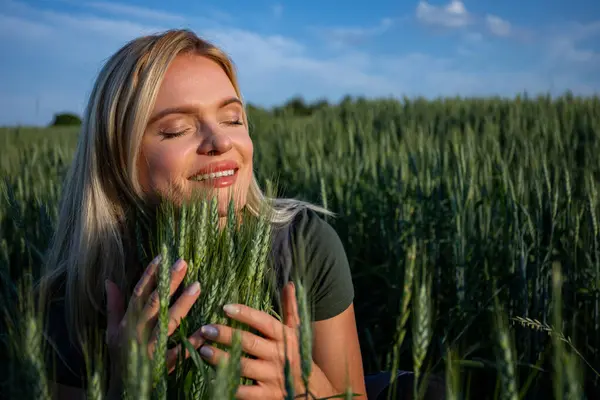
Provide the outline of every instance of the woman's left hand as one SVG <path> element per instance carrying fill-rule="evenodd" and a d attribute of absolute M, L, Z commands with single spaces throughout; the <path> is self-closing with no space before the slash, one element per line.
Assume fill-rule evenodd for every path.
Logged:
<path fill-rule="evenodd" d="M 285 360 L 284 343 L 287 343 L 287 353 L 294 384 L 294 392 L 298 394 L 306 392 L 304 386 L 301 375 L 301 359 L 299 350 L 298 327 L 300 322 L 296 300 L 294 284 L 290 282 L 283 289 L 284 324 L 267 313 L 239 304 L 225 306 L 224 309 L 228 316 L 257 330 L 267 337 L 263 338 L 247 331 L 240 330 L 242 351 L 256 357 L 252 359 L 245 357 L 241 357 L 241 375 L 256 381 L 256 385 L 240 385 L 236 394 L 236 399 L 281 399 L 285 397 L 285 381 L 284 370 Z M 234 329 L 225 325 L 213 324 L 202 327 L 202 334 L 206 339 L 219 343 L 231 346 Z M 229 358 L 228 353 L 215 347 L 205 344 L 200 349 L 201 356 L 210 363 L 216 366 L 222 357 Z"/>

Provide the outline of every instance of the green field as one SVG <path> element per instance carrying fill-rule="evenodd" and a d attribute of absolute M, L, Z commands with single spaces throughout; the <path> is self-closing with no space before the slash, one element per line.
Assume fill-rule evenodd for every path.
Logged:
<path fill-rule="evenodd" d="M 280 194 L 324 204 L 338 215 L 329 219 L 344 243 L 353 274 L 356 293 L 355 302 L 365 373 L 397 368 L 434 372 L 447 379 L 448 390 L 463 393 L 458 398 L 524 398 L 563 399 L 580 398 L 585 389 L 589 400 L 600 388 L 600 135 L 600 99 L 566 96 L 559 98 L 404 100 L 351 100 L 315 111 L 311 116 L 278 115 L 255 110 L 250 115 L 251 132 L 255 145 L 255 167 L 260 179 L 277 174 L 281 187 Z M 14 309 L 14 293 L 9 288 L 27 268 L 38 269 L 55 220 L 62 181 L 77 140 L 77 128 L 4 128 L 0 130 L 0 172 L 7 178 L 0 207 L 0 267 L 6 287 L 1 295 L 9 310 Z M 405 280 L 407 266 L 412 267 L 414 279 Z"/>

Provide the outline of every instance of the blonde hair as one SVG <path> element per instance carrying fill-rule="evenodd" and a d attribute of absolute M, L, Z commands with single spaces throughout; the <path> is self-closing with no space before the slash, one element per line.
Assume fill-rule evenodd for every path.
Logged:
<path fill-rule="evenodd" d="M 44 294 L 57 283 L 65 284 L 65 311 L 70 340 L 73 344 L 76 336 L 80 341 L 83 328 L 92 323 L 91 315 L 104 315 L 104 280 L 108 278 L 120 285 L 132 281 L 135 267 L 127 264 L 130 242 L 127 238 L 127 218 L 132 211 L 145 210 L 147 206 L 138 178 L 137 163 L 141 141 L 163 78 L 170 64 L 176 56 L 184 52 L 203 55 L 220 65 L 231 81 L 238 96 L 241 96 L 233 64 L 225 53 L 189 30 L 170 30 L 160 34 L 141 37 L 126 44 L 109 59 L 99 73 L 88 102 L 73 162 L 65 180 L 57 227 L 48 252 L 44 275 L 39 286 Z M 256 215 L 264 206 L 271 210 L 273 224 L 288 224 L 303 207 L 331 215 L 326 209 L 295 199 L 271 199 L 264 196 L 254 175 L 249 187 L 246 205 L 247 210 Z M 247 116 L 244 111 L 244 118 L 247 127 Z"/>

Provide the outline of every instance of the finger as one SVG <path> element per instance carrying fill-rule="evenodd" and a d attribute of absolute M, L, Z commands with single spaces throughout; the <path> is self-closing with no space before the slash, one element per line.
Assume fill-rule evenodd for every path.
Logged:
<path fill-rule="evenodd" d="M 183 348 L 182 344 L 178 344 L 176 347 L 167 351 L 166 361 L 168 366 L 169 374 L 175 369 L 177 360 L 179 355 Z M 196 350 L 206 342 L 200 333 L 200 329 L 188 338 L 188 339 L 192 346 Z M 191 356 L 186 347 L 184 355 L 184 360 Z"/>
<path fill-rule="evenodd" d="M 124 299 L 117 285 L 108 279 L 105 279 L 105 287 L 107 299 L 107 304 L 106 308 L 107 316 L 107 337 L 116 333 L 118 329 L 124 314 Z"/>
<path fill-rule="evenodd" d="M 275 364 L 269 362 L 264 360 L 241 357 L 240 360 L 240 372 L 241 376 L 263 382 L 275 382 L 282 379 L 280 377 L 281 374 L 279 369 L 274 368 Z M 230 360 L 230 353 L 207 344 L 205 344 L 200 347 L 200 356 L 209 363 L 217 367 L 221 359 Z"/>
<path fill-rule="evenodd" d="M 157 315 L 159 309 L 160 303 L 158 288 L 156 288 L 151 294 L 146 302 L 141 314 L 138 325 L 138 328 L 142 328 Z M 172 296 L 179 286 L 184 278 L 187 266 L 186 262 L 182 259 L 179 259 L 171 268 L 170 290 L 169 295 Z"/>
<path fill-rule="evenodd" d="M 300 319 L 298 315 L 298 310 L 296 296 L 295 284 L 291 281 L 287 284 L 286 284 L 283 290 L 283 299 L 284 319 L 284 323 L 291 328 L 296 329 L 300 323 Z"/>
<path fill-rule="evenodd" d="M 267 313 L 257 310 L 242 304 L 226 304 L 223 308 L 227 315 L 231 318 L 256 329 L 269 338 L 278 341 L 283 340 L 284 330 L 281 328 L 288 328 L 279 321 Z"/>
<path fill-rule="evenodd" d="M 153 288 L 155 284 L 156 271 L 162 259 L 162 255 L 158 255 L 151 261 L 142 275 L 135 287 L 127 308 L 126 317 L 130 317 L 130 314 L 139 312 Z"/>
<path fill-rule="evenodd" d="M 200 286 L 198 282 L 196 282 L 187 287 L 182 296 L 178 298 L 174 305 L 170 308 L 168 313 L 169 319 L 167 336 L 170 336 L 180 324 L 181 319 L 185 317 L 199 296 L 200 292 Z M 154 328 L 151 336 L 150 351 L 153 352 L 156 339 L 160 330 L 160 326 L 157 324 Z"/>
<path fill-rule="evenodd" d="M 241 330 L 237 330 L 240 335 L 242 350 L 248 354 L 264 360 L 274 360 L 279 358 L 279 350 L 276 343 L 263 338 L 250 332 Z M 226 325 L 213 324 L 203 326 L 200 331 L 204 338 L 211 341 L 229 346 L 232 346 L 235 329 Z"/>

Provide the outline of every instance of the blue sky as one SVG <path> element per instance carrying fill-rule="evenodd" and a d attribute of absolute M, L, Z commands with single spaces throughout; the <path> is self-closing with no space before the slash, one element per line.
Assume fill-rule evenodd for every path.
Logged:
<path fill-rule="evenodd" d="M 437 0 L 301 1 L 240 0 L 220 1 L 161 0 L 105 1 L 70 0 L 0 0 L 0 114 L 0 125 L 48 124 L 55 112 L 72 111 L 81 114 L 97 73 L 105 60 L 122 45 L 136 36 L 184 26 L 219 45 L 232 57 L 237 67 L 245 100 L 268 108 L 299 94 L 309 101 L 321 98 L 337 101 L 346 94 L 370 97 L 389 96 L 513 96 L 524 91 L 533 94 L 571 90 L 577 94 L 600 93 L 600 4 L 598 0 L 458 1 Z"/>

